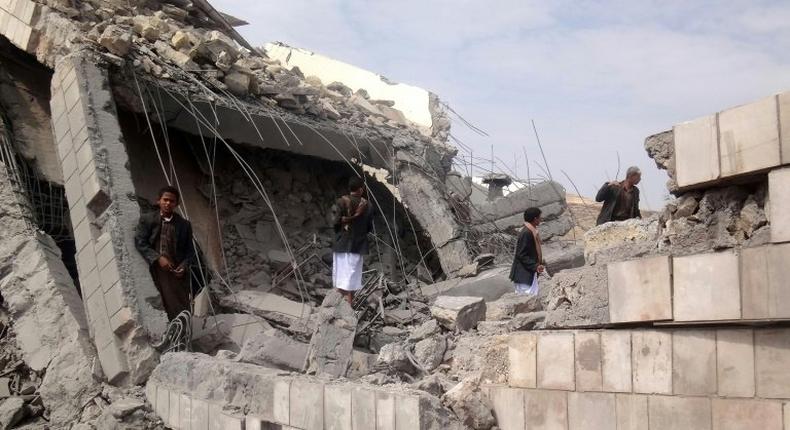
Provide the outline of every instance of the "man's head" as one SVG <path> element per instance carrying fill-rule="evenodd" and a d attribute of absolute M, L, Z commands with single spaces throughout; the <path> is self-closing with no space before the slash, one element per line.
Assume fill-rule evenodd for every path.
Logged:
<path fill-rule="evenodd" d="M 364 190 L 364 184 L 361 178 L 357 177 L 358 176 L 354 176 L 349 179 L 349 191 L 352 193 L 357 193 L 361 194 Z"/>
<path fill-rule="evenodd" d="M 174 187 L 170 186 L 165 186 L 159 190 L 157 203 L 158 203 L 161 213 L 166 216 L 170 216 L 178 205 L 180 201 L 180 194 L 178 190 Z"/>
<path fill-rule="evenodd" d="M 531 207 L 526 209 L 524 213 L 524 221 L 533 225 L 534 226 L 538 226 L 541 221 L 541 215 L 542 213 L 540 209 L 536 207 Z"/>
<path fill-rule="evenodd" d="M 632 166 L 627 169 L 626 176 L 626 181 L 631 185 L 638 185 L 641 180 L 641 171 L 637 166 Z"/>

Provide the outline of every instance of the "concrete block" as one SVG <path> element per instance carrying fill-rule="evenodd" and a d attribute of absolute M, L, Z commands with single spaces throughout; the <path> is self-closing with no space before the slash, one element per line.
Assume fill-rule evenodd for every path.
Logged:
<path fill-rule="evenodd" d="M 617 430 L 648 430 L 648 396 L 644 395 L 630 394 L 616 394 L 616 426 Z"/>
<path fill-rule="evenodd" d="M 610 322 L 617 323 L 666 320 L 672 319 L 672 276 L 671 259 L 667 255 L 636 260 L 607 264 L 608 278 L 609 302 Z"/>
<path fill-rule="evenodd" d="M 207 402 L 199 399 L 192 399 L 191 404 L 192 414 L 189 420 L 190 426 L 190 430 L 209 430 L 209 406 Z"/>
<path fill-rule="evenodd" d="M 90 137 L 87 125 L 77 130 L 71 130 L 71 133 L 73 144 L 75 151 L 79 148 L 86 144 L 90 145 L 89 141 Z"/>
<path fill-rule="evenodd" d="M 180 417 L 181 405 L 180 407 L 181 394 L 175 391 L 170 391 L 169 411 L 169 415 L 165 420 L 168 425 L 172 427 L 177 428 L 180 424 Z"/>
<path fill-rule="evenodd" d="M 222 407 L 215 403 L 208 403 L 208 426 L 209 430 L 222 430 L 223 422 L 223 418 Z"/>
<path fill-rule="evenodd" d="M 359 429 L 376 428 L 376 396 L 372 391 L 359 387 L 353 387 L 351 392 L 352 400 L 352 408 L 351 413 L 352 417 L 352 427 L 354 430 Z"/>
<path fill-rule="evenodd" d="M 648 400 L 649 408 L 649 426 L 650 430 L 677 430 L 681 429 L 708 430 L 712 429 L 711 412 L 711 402 L 709 398 L 697 397 L 662 396 L 650 396 Z"/>
<path fill-rule="evenodd" d="M 68 112 L 70 112 L 75 109 L 82 109 L 82 100 L 78 81 L 75 74 L 73 78 L 69 77 L 61 84 L 63 89 L 65 102 Z M 74 130 L 79 130 L 79 126 L 78 128 L 74 128 Z"/>
<path fill-rule="evenodd" d="M 632 387 L 631 330 L 606 330 L 601 332 L 602 368 L 602 387 L 604 391 L 613 392 L 632 392 Z"/>
<path fill-rule="evenodd" d="M 421 414 L 419 401 L 419 397 L 412 395 L 396 395 L 396 430 L 409 430 L 422 428 L 421 423 Z"/>
<path fill-rule="evenodd" d="M 541 390 L 525 390 L 524 395 L 525 401 L 524 405 L 526 424 L 526 429 L 545 430 L 563 430 L 568 429 L 568 393 L 563 391 Z M 510 408 L 515 409 L 518 404 L 513 404 Z"/>
<path fill-rule="evenodd" d="M 617 422 L 615 394 L 605 393 L 588 393 L 570 392 L 568 395 L 568 430 L 608 430 L 612 428 L 613 423 Z"/>
<path fill-rule="evenodd" d="M 72 221 L 72 225 L 76 225 L 84 219 L 88 217 L 87 207 L 86 207 L 84 199 L 83 200 L 81 196 L 76 203 L 70 210 L 70 217 Z M 77 224 L 74 224 L 75 219 L 77 222 Z"/>
<path fill-rule="evenodd" d="M 111 343 L 113 339 L 111 331 L 104 301 L 104 295 L 100 293 L 96 293 L 87 299 L 86 304 L 87 315 L 91 330 L 97 349 L 101 350 L 107 345 Z"/>
<path fill-rule="evenodd" d="M 292 380 L 290 390 L 290 421 L 289 425 L 306 430 L 322 430 L 324 425 L 323 418 L 324 414 L 322 407 L 316 407 L 316 405 L 322 405 L 324 401 L 324 390 L 323 383 L 297 380 Z"/>
<path fill-rule="evenodd" d="M 717 340 L 717 365 L 718 395 L 728 397 L 751 397 L 755 396 L 754 349 L 754 340 L 753 331 L 749 329 L 734 329 L 732 330 L 717 330 L 716 334 Z"/>
<path fill-rule="evenodd" d="M 80 104 L 75 106 L 69 110 L 68 117 L 69 125 L 71 132 L 77 131 L 81 129 L 86 126 L 87 122 L 85 111 L 85 106 Z M 80 142 L 75 140 L 75 147 L 79 146 Z M 76 82 L 75 84 L 71 87 L 76 87 Z"/>
<path fill-rule="evenodd" d="M 220 416 L 220 423 L 221 427 L 218 427 L 222 430 L 245 430 L 245 418 L 243 415 L 239 415 L 231 414 L 226 412 L 222 412 Z"/>
<path fill-rule="evenodd" d="M 784 430 L 790 430 L 790 402 L 786 403 L 785 403 L 783 407 L 784 413 L 783 412 L 784 418 Z"/>
<path fill-rule="evenodd" d="M 272 416 L 275 422 L 282 424 L 290 424 L 290 388 L 291 384 L 290 381 L 278 380 L 274 382 L 273 394 L 273 407 Z"/>
<path fill-rule="evenodd" d="M 78 201 L 82 199 L 82 185 L 78 174 L 75 173 L 66 179 L 65 184 L 65 191 L 67 199 L 70 205 L 71 206 L 75 205 Z"/>
<path fill-rule="evenodd" d="M 107 291 L 115 285 L 120 281 L 120 275 L 118 269 L 117 261 L 113 260 L 102 268 L 99 271 L 100 278 L 103 291 Z"/>
<path fill-rule="evenodd" d="M 166 422 L 169 417 L 169 413 L 170 391 L 166 388 L 162 386 L 158 386 L 157 391 L 156 404 L 154 405 L 154 409 L 157 414 L 162 420 Z"/>
<path fill-rule="evenodd" d="M 145 387 L 145 396 L 147 401 L 155 410 L 156 404 L 156 398 L 157 384 L 151 381 L 148 381 Z"/>
<path fill-rule="evenodd" d="M 393 394 L 382 392 L 375 392 L 376 406 L 376 429 L 387 430 L 395 430 L 396 426 L 395 397 Z"/>
<path fill-rule="evenodd" d="M 431 312 L 433 316 L 442 325 L 449 330 L 464 331 L 472 329 L 476 327 L 479 321 L 485 320 L 486 310 L 486 305 L 484 300 L 479 297 L 453 296 L 441 296 L 436 299 L 431 307 Z"/>
<path fill-rule="evenodd" d="M 97 265 L 100 269 L 104 268 L 107 264 L 115 259 L 115 254 L 114 249 L 112 243 L 104 243 L 102 247 L 98 242 L 95 248 L 97 251 L 96 255 Z"/>
<path fill-rule="evenodd" d="M 120 281 L 112 287 L 105 292 L 104 291 L 106 311 L 109 316 L 115 315 L 124 305 L 123 293 L 121 288 Z"/>
<path fill-rule="evenodd" d="M 324 388 L 324 419 L 324 429 L 329 430 L 343 430 L 352 428 L 352 421 L 351 417 L 352 403 L 351 388 L 347 386 L 335 385 L 326 385 Z"/>
<path fill-rule="evenodd" d="M 524 430 L 526 424 L 525 407 L 525 392 L 528 390 L 503 387 L 490 387 L 489 394 L 494 415 L 497 421 L 498 427 L 502 430 Z"/>
<path fill-rule="evenodd" d="M 676 165 L 676 178 L 680 188 L 708 182 L 718 179 L 720 174 L 717 121 L 716 115 L 711 115 L 676 125 L 673 129 Z"/>
<path fill-rule="evenodd" d="M 575 390 L 574 337 L 573 333 L 567 332 L 556 332 L 552 333 L 541 333 L 537 339 L 537 384 L 539 388 L 570 390 Z"/>
<path fill-rule="evenodd" d="M 90 271 L 87 275 L 80 275 L 80 286 L 82 294 L 84 300 L 88 300 L 96 291 L 101 291 L 98 270 L 95 269 Z"/>
<path fill-rule="evenodd" d="M 181 394 L 179 401 L 179 423 L 177 427 L 181 430 L 191 430 L 190 421 L 192 414 L 191 403 L 192 399 L 185 394 Z"/>
<path fill-rule="evenodd" d="M 94 171 L 83 184 L 83 195 L 88 205 L 90 205 L 94 202 L 103 197 L 103 195 L 97 174 Z"/>
<path fill-rule="evenodd" d="M 716 338 L 716 332 L 712 330 L 677 330 L 673 332 L 672 343 L 673 357 L 672 355 L 673 390 L 674 394 L 701 395 L 709 395 L 716 394 L 717 389 Z"/>
<path fill-rule="evenodd" d="M 245 419 L 245 430 L 266 430 L 268 424 L 265 424 L 261 418 L 249 415 L 247 415 Z"/>
<path fill-rule="evenodd" d="M 755 329 L 755 360 L 756 392 L 758 397 L 771 398 L 790 398 L 790 329 L 778 329 Z"/>
<path fill-rule="evenodd" d="M 787 215 L 790 211 L 790 167 L 780 169 L 773 170 L 769 174 L 769 195 L 770 201 L 769 218 L 771 226 L 771 240 L 773 243 L 790 242 L 790 219 Z"/>
<path fill-rule="evenodd" d="M 713 430 L 783 430 L 783 417 L 782 404 L 774 401 L 752 400 L 718 399 L 712 399 L 713 426 Z"/>
<path fill-rule="evenodd" d="M 68 178 L 77 173 L 77 162 L 75 154 L 71 151 L 68 151 L 65 156 L 61 162 L 61 166 L 63 178 Z"/>
<path fill-rule="evenodd" d="M 790 265 L 786 264 L 790 259 L 790 244 L 779 244 L 760 247 L 748 248 L 743 249 L 741 255 L 741 283 L 744 319 L 785 319 L 790 318 L 790 308 L 784 304 L 790 302 L 790 285 L 787 281 L 790 277 Z"/>
<path fill-rule="evenodd" d="M 59 87 L 56 87 L 54 76 L 52 82 L 52 87 L 50 103 L 50 110 L 52 117 L 51 119 L 53 123 L 59 119 L 66 111 L 65 103 L 65 99 L 62 92 Z"/>
<path fill-rule="evenodd" d="M 633 391 L 637 393 L 656 394 L 672 394 L 672 337 L 670 332 L 654 330 L 637 330 L 632 332 L 632 357 L 633 379 Z"/>
<path fill-rule="evenodd" d="M 113 341 L 99 351 L 98 355 L 102 366 L 102 369 L 108 381 L 112 384 L 125 377 L 128 373 L 129 369 L 126 357 L 115 344 Z"/>
<path fill-rule="evenodd" d="M 509 371 L 508 378 L 508 385 L 512 387 L 537 388 L 537 335 L 534 333 L 518 333 L 510 336 L 508 343 Z"/>
<path fill-rule="evenodd" d="M 575 357 L 576 391 L 602 391 L 602 354 L 600 332 L 588 332 L 580 331 L 575 333 Z"/>
<path fill-rule="evenodd" d="M 780 145 L 780 150 L 782 158 L 782 164 L 790 164 L 790 92 L 785 92 L 778 95 L 779 118 L 780 126 L 780 136 L 781 140 Z"/>
<path fill-rule="evenodd" d="M 756 171 L 781 165 L 780 150 L 778 110 L 776 96 L 771 96 L 758 101 L 723 111 L 719 115 L 719 140 L 721 167 L 721 174 L 723 178 Z"/>
<path fill-rule="evenodd" d="M 93 247 L 93 243 L 89 243 L 85 246 L 78 252 L 77 257 L 78 269 L 80 273 L 88 273 L 93 270 L 97 267 L 96 258 Z"/>
<path fill-rule="evenodd" d="M 674 283 L 674 293 L 673 297 L 675 321 L 703 321 L 732 320 L 741 318 L 740 294 L 740 283 L 738 255 L 733 252 L 716 253 L 677 257 L 673 259 Z"/>
<path fill-rule="evenodd" d="M 132 311 L 129 307 L 125 306 L 110 316 L 110 327 L 112 331 L 116 336 L 120 336 L 133 326 L 135 322 L 134 317 Z"/>

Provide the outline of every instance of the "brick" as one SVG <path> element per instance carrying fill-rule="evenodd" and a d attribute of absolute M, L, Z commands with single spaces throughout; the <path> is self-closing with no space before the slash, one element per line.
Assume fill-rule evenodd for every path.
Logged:
<path fill-rule="evenodd" d="M 69 126 L 71 131 L 77 131 L 81 129 L 87 125 L 87 121 L 85 111 L 85 107 L 80 104 L 73 107 L 69 110 L 68 116 Z M 80 142 L 75 141 L 76 143 Z"/>
<path fill-rule="evenodd" d="M 326 385 L 324 389 L 324 429 L 329 430 L 333 430 L 350 429 L 352 425 L 351 413 L 352 409 L 352 400 L 350 387 L 337 385 Z"/>
<path fill-rule="evenodd" d="M 397 430 L 409 430 L 422 428 L 420 420 L 421 415 L 420 410 L 419 399 L 417 396 L 409 395 L 397 395 L 395 405 L 396 417 L 395 421 Z"/>
<path fill-rule="evenodd" d="M 644 430 L 648 429 L 648 396 L 635 394 L 616 394 L 616 411 L 617 415 L 616 422 L 616 426 L 617 430 Z"/>
<path fill-rule="evenodd" d="M 508 379 L 508 385 L 514 387 L 537 388 L 537 335 L 534 333 L 519 333 L 509 336 L 508 347 L 509 368 Z"/>
<path fill-rule="evenodd" d="M 785 263 L 790 260 L 790 244 L 783 244 L 779 245 L 771 245 L 743 249 L 741 255 L 741 283 L 743 302 L 743 319 L 777 319 L 790 318 L 790 310 L 785 304 L 790 302 L 790 285 L 787 281 L 790 276 L 790 265 Z"/>
<path fill-rule="evenodd" d="M 63 178 L 68 178 L 77 173 L 77 163 L 75 154 L 73 152 L 69 151 L 63 159 L 61 163 L 61 167 Z"/>
<path fill-rule="evenodd" d="M 158 416 L 165 421 L 169 416 L 169 410 L 170 394 L 169 390 L 160 385 L 157 388 L 157 401 L 155 405 L 154 404 L 154 409 Z"/>
<path fill-rule="evenodd" d="M 575 357 L 576 391 L 602 391 L 602 356 L 600 332 L 588 332 L 580 331 L 575 333 Z"/>
<path fill-rule="evenodd" d="M 525 400 L 524 406 L 526 423 L 526 428 L 537 430 L 564 430 L 568 428 L 568 393 L 563 391 L 541 390 L 525 390 L 524 394 Z"/>
<path fill-rule="evenodd" d="M 209 430 L 209 406 L 207 402 L 197 399 L 192 399 L 191 404 L 192 414 L 190 418 L 190 430 Z"/>
<path fill-rule="evenodd" d="M 99 357 L 103 371 L 108 381 L 112 384 L 116 384 L 127 375 L 129 370 L 126 358 L 117 346 L 112 342 L 99 351 Z"/>
<path fill-rule="evenodd" d="M 69 113 L 76 108 L 80 110 L 83 103 L 80 92 L 79 83 L 76 77 L 76 72 L 73 78 L 69 77 L 67 82 L 65 79 L 62 85 L 64 89 L 64 98 L 66 107 Z M 79 131 L 79 128 L 74 129 Z"/>
<path fill-rule="evenodd" d="M 103 291 L 107 291 L 119 282 L 121 278 L 118 269 L 118 264 L 114 259 L 111 263 L 107 264 L 104 268 L 100 269 L 99 273 L 102 287 Z"/>
<path fill-rule="evenodd" d="M 180 413 L 181 409 L 180 404 L 181 394 L 174 391 L 170 391 L 169 414 L 165 421 L 172 427 L 178 427 L 180 424 Z"/>
<path fill-rule="evenodd" d="M 670 332 L 654 330 L 637 330 L 632 332 L 632 358 L 633 380 L 633 391 L 637 393 L 656 394 L 672 394 L 672 388 L 672 342 Z"/>
<path fill-rule="evenodd" d="M 352 396 L 352 429 L 359 429 L 376 428 L 376 396 L 372 391 L 359 387 L 353 387 L 351 392 Z"/>
<path fill-rule="evenodd" d="M 290 421 L 289 425 L 306 430 L 321 430 L 324 424 L 323 419 L 323 408 L 315 406 L 322 405 L 324 400 L 324 391 L 322 383 L 296 380 L 292 380 L 290 390 Z"/>
<path fill-rule="evenodd" d="M 393 394 L 382 392 L 375 392 L 376 406 L 376 429 L 387 430 L 395 430 L 396 426 L 395 397 Z"/>
<path fill-rule="evenodd" d="M 570 390 L 575 390 L 574 359 L 574 338 L 573 333 L 556 332 L 554 333 L 543 333 L 538 336 L 537 345 L 537 384 L 539 388 Z"/>
<path fill-rule="evenodd" d="M 777 100 L 776 96 L 771 96 L 758 101 L 723 111 L 719 115 L 719 129 L 721 169 L 721 174 L 723 178 L 757 171 L 781 165 Z"/>
<path fill-rule="evenodd" d="M 568 395 L 568 430 L 608 430 L 612 428 L 612 424 L 617 422 L 615 394 L 605 393 L 588 393 L 570 392 Z"/>
<path fill-rule="evenodd" d="M 70 217 L 72 221 L 72 225 L 76 225 L 80 222 L 88 217 L 88 214 L 84 199 L 81 196 L 76 203 L 70 210 Z"/>
<path fill-rule="evenodd" d="M 602 387 L 604 391 L 613 392 L 632 392 L 632 387 L 631 330 L 606 330 L 601 332 L 602 368 Z"/>
<path fill-rule="evenodd" d="M 179 419 L 178 428 L 181 430 L 191 430 L 191 422 L 190 422 L 192 414 L 191 403 L 191 398 L 185 394 L 181 394 L 179 402 Z"/>
<path fill-rule="evenodd" d="M 676 165 L 676 177 L 679 188 L 708 182 L 718 179 L 720 175 L 717 122 L 716 114 L 676 125 L 673 129 Z"/>
<path fill-rule="evenodd" d="M 783 419 L 782 404 L 778 402 L 757 400 L 712 399 L 713 425 L 713 430 L 752 430 L 756 429 L 765 430 L 783 430 Z"/>
<path fill-rule="evenodd" d="M 76 245 L 78 252 L 85 248 L 89 245 L 92 247 L 92 236 L 91 231 L 90 222 L 88 218 L 84 218 L 81 222 L 78 223 L 74 229 L 74 237 Z"/>
<path fill-rule="evenodd" d="M 80 148 L 84 145 L 90 146 L 90 138 L 87 125 L 77 130 L 71 130 L 71 133 L 73 144 L 74 149 Z M 109 142 L 105 142 L 105 144 L 109 144 Z"/>
<path fill-rule="evenodd" d="M 718 395 L 728 397 L 753 397 L 755 393 L 754 352 L 753 331 L 749 329 L 735 329 L 731 330 L 717 330 L 717 365 Z"/>
<path fill-rule="evenodd" d="M 716 253 L 677 257 L 673 258 L 674 280 L 674 321 L 704 321 L 733 320 L 741 318 L 740 297 L 740 282 L 738 256 L 733 252 Z"/>
<path fill-rule="evenodd" d="M 717 393 L 716 334 L 713 330 L 675 330 L 673 334 L 672 343 L 673 355 L 672 359 L 673 377 L 673 392 L 677 394 L 698 395 L 711 395 Z"/>
<path fill-rule="evenodd" d="M 103 294 L 96 294 L 92 295 L 86 302 L 86 310 L 91 329 L 97 349 L 101 349 L 112 342 L 113 338 L 110 330 L 109 321 L 106 311 Z"/>
<path fill-rule="evenodd" d="M 757 396 L 767 398 L 790 398 L 790 329 L 755 329 L 755 367 Z"/>
<path fill-rule="evenodd" d="M 282 424 L 290 424 L 290 391 L 291 385 L 290 381 L 277 380 L 274 384 L 273 393 L 273 408 L 272 417 L 275 422 Z"/>
<path fill-rule="evenodd" d="M 114 315 L 122 308 L 124 304 L 124 300 L 122 291 L 120 283 L 116 283 L 114 286 L 109 289 L 104 293 L 105 297 L 105 303 L 108 315 Z"/>
<path fill-rule="evenodd" d="M 79 178 L 79 174 L 73 174 L 72 176 L 66 179 L 65 186 L 65 191 L 68 202 L 72 206 L 82 199 L 82 185 Z M 71 219 L 75 222 L 74 218 Z"/>
<path fill-rule="evenodd" d="M 525 392 L 528 390 L 503 387 L 490 387 L 489 394 L 493 411 L 498 427 L 502 430 L 524 430 L 526 424 L 525 407 Z"/>
<path fill-rule="evenodd" d="M 616 323 L 655 321 L 672 319 L 672 270 L 670 256 L 659 256 L 622 262 L 611 263 L 607 265 L 610 321 Z"/>
<path fill-rule="evenodd" d="M 122 307 L 110 317 L 110 326 L 113 333 L 119 336 L 124 333 L 133 326 L 135 321 L 131 309 L 128 307 Z"/>
<path fill-rule="evenodd" d="M 697 397 L 662 396 L 650 396 L 648 400 L 649 408 L 649 426 L 650 430 L 677 430 L 681 429 L 708 430 L 712 429 L 711 422 L 711 402 L 709 398 Z"/>
<path fill-rule="evenodd" d="M 89 242 L 89 243 L 80 250 L 77 255 L 78 270 L 83 273 L 89 273 L 97 267 L 96 262 L 96 257 L 93 248 L 93 244 Z"/>
<path fill-rule="evenodd" d="M 102 191 L 95 170 L 83 184 L 83 194 L 89 206 L 96 198 L 97 198 Z"/>
<path fill-rule="evenodd" d="M 768 214 L 771 226 L 771 239 L 772 243 L 790 242 L 790 219 L 787 215 L 790 211 L 790 166 L 785 168 L 772 170 L 769 174 L 769 190 L 770 206 Z"/>
<path fill-rule="evenodd" d="M 113 246 L 111 242 L 102 244 L 104 245 L 102 247 L 98 242 L 96 245 L 97 253 L 96 257 L 97 263 L 97 267 L 102 268 L 106 267 L 107 264 L 115 261 L 115 254 Z"/>

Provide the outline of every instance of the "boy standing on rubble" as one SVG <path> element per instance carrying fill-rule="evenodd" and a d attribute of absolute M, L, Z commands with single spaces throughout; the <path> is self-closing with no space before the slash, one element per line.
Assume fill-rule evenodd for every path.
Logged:
<path fill-rule="evenodd" d="M 169 320 L 173 320 L 180 312 L 190 309 L 190 267 L 195 255 L 192 239 L 192 228 L 190 223 L 174 211 L 179 206 L 180 196 L 179 191 L 170 185 L 159 190 L 157 203 L 160 210 L 141 216 L 137 227 L 135 239 L 136 247 L 148 264 L 154 282 L 160 294 Z"/>
<path fill-rule="evenodd" d="M 333 248 L 333 284 L 351 305 L 354 293 L 362 288 L 363 257 L 369 250 L 368 234 L 372 229 L 372 210 L 365 196 L 365 189 L 362 180 L 356 176 L 349 179 L 349 187 L 350 193 L 339 198 L 336 204 L 338 209 L 335 214 L 333 224 L 335 235 L 335 242 Z"/>
<path fill-rule="evenodd" d="M 514 258 L 510 274 L 510 278 L 515 285 L 515 292 L 521 294 L 538 295 L 538 275 L 544 272 L 545 268 L 542 256 L 541 241 L 537 228 L 541 222 L 541 209 L 534 207 L 530 207 L 524 211 L 524 227 L 518 237 Z"/>

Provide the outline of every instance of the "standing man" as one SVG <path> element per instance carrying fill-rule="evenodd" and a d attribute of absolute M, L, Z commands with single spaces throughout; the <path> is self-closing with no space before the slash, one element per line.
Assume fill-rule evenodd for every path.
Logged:
<path fill-rule="evenodd" d="M 596 199 L 597 202 L 604 202 L 597 220 L 597 226 L 612 221 L 622 221 L 634 218 L 641 218 L 641 213 L 639 207 L 639 190 L 636 186 L 641 180 L 641 172 L 639 168 L 633 166 L 628 168 L 625 180 L 621 182 L 614 181 L 604 184 L 597 194 Z"/>
<path fill-rule="evenodd" d="M 537 295 L 539 291 L 538 286 L 538 275 L 545 270 L 542 253 L 541 242 L 537 228 L 541 222 L 541 209 L 532 207 L 525 210 L 524 215 L 524 227 L 518 237 L 514 258 L 510 274 L 510 278 L 515 285 L 515 293 L 522 294 Z"/>
<path fill-rule="evenodd" d="M 141 216 L 137 227 L 135 241 L 136 247 L 147 262 L 153 279 L 162 299 L 169 320 L 173 320 L 180 312 L 190 309 L 190 267 L 195 255 L 192 239 L 192 228 L 190 223 L 174 211 L 179 205 L 180 195 L 177 189 L 171 186 L 166 186 L 159 191 L 157 204 L 160 210 Z"/>
<path fill-rule="evenodd" d="M 333 247 L 333 284 L 351 305 L 354 293 L 362 288 L 363 257 L 369 250 L 368 234 L 372 229 L 372 209 L 364 196 L 365 192 L 364 184 L 360 178 L 355 176 L 349 180 L 349 187 L 350 193 L 339 198 L 336 203 L 337 209 L 333 222 L 335 234 L 335 243 Z"/>

